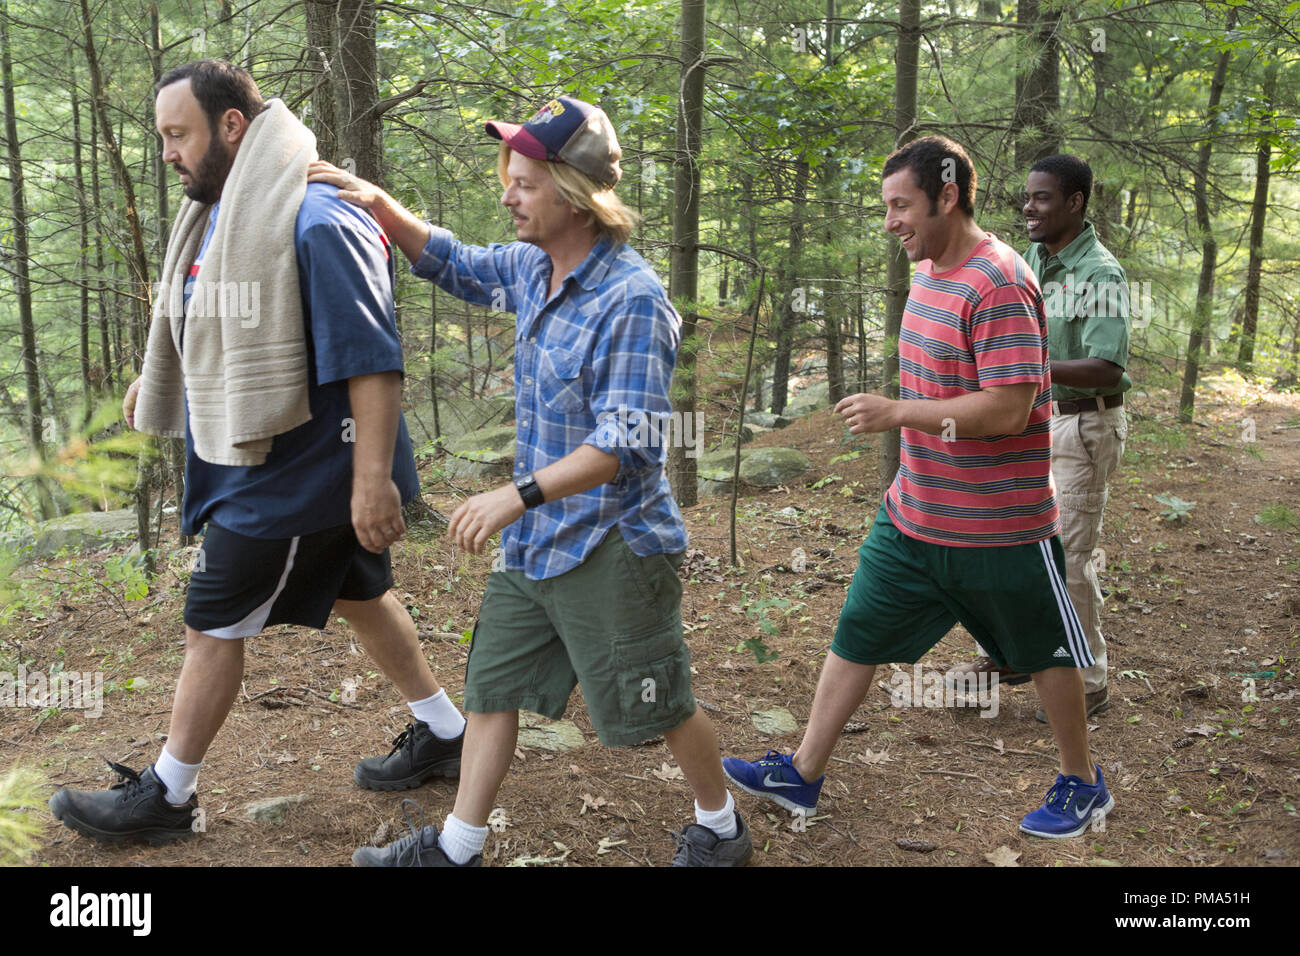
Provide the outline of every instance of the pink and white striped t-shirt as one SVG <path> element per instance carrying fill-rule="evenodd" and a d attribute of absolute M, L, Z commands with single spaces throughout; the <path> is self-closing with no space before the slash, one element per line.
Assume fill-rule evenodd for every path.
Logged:
<path fill-rule="evenodd" d="M 988 233 L 964 264 L 950 271 L 935 274 L 931 259 L 918 264 L 902 320 L 900 339 L 900 397 L 904 399 L 948 399 L 988 387 L 1034 382 L 1041 384 L 1026 429 L 1020 434 L 966 439 L 927 434 L 908 427 L 901 430 L 900 468 L 885 500 L 891 519 L 902 532 L 917 539 L 948 546 L 981 547 L 1033 543 L 1058 533 L 1059 515 L 1051 473 L 1051 391 L 1047 325 L 1042 294 L 1031 269 L 1015 250 Z"/>

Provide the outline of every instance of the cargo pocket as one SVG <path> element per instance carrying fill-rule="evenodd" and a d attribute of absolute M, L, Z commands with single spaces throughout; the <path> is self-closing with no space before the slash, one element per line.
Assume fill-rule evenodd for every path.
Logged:
<path fill-rule="evenodd" d="M 541 399 L 547 407 L 557 412 L 569 414 L 582 410 L 584 403 L 582 376 L 582 359 L 579 354 L 563 349 L 544 349 L 539 351 L 538 366 L 538 386 Z"/>
<path fill-rule="evenodd" d="M 691 695 L 689 652 L 682 639 L 679 628 L 673 628 L 667 619 L 654 622 L 654 630 L 637 635 L 616 636 L 613 641 L 620 716 L 623 724 L 619 732 L 630 735 L 644 731 L 647 738 L 676 726 L 685 719 Z"/>

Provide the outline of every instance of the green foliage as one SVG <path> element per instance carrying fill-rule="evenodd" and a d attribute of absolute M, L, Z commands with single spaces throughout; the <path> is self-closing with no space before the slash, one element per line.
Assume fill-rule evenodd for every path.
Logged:
<path fill-rule="evenodd" d="M 1254 516 L 1255 522 L 1275 531 L 1288 531 L 1300 528 L 1300 519 L 1295 511 L 1285 504 L 1280 502 L 1274 502 L 1265 507 L 1262 512 Z"/>
<path fill-rule="evenodd" d="M 123 555 L 107 558 L 104 563 L 105 578 L 106 582 L 118 585 L 124 598 L 129 601 L 142 600 L 148 595 L 148 580 L 144 569 L 145 560 L 143 555 Z"/>
<path fill-rule="evenodd" d="M 45 781 L 37 771 L 16 763 L 0 781 L 0 866 L 23 865 L 39 845 L 39 837 L 44 827 L 42 815 L 47 797 Z"/>
<path fill-rule="evenodd" d="M 1186 501 L 1171 493 L 1167 493 L 1154 496 L 1156 501 L 1166 507 L 1160 514 L 1168 521 L 1174 522 L 1187 517 L 1197 503 L 1193 501 Z"/>

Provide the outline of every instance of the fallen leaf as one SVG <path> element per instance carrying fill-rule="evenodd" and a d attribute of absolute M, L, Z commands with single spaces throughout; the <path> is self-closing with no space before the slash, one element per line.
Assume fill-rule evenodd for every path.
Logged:
<path fill-rule="evenodd" d="M 488 818 L 487 823 L 493 832 L 498 833 L 504 832 L 512 823 L 503 808 L 497 807 L 492 810 Z"/>
<path fill-rule="evenodd" d="M 583 805 L 580 811 L 580 816 L 585 814 L 589 809 L 594 810 L 606 805 L 609 802 L 603 797 L 597 797 L 585 792 L 582 796 Z"/>
<path fill-rule="evenodd" d="M 868 765 L 878 764 L 894 760 L 889 754 L 887 749 L 881 751 L 877 753 L 868 748 L 864 754 L 856 755 L 859 760 Z"/>
<path fill-rule="evenodd" d="M 1023 792 L 1029 788 L 1033 782 L 1029 776 L 1022 774 L 1017 780 L 1015 786 L 1017 791 Z"/>
<path fill-rule="evenodd" d="M 1185 734 L 1209 737 L 1215 733 L 1215 728 L 1208 724 L 1203 723 L 1192 728 L 1185 730 Z"/>
<path fill-rule="evenodd" d="M 684 774 L 680 767 L 671 765 L 667 762 L 663 762 L 660 770 L 651 770 L 650 773 L 657 778 L 664 782 L 675 780 L 684 779 Z"/>
<path fill-rule="evenodd" d="M 1002 739 L 998 738 L 993 741 L 993 746 L 996 751 L 1000 754 L 1004 754 L 1004 743 Z"/>
<path fill-rule="evenodd" d="M 614 847 L 627 844 L 628 840 L 615 840 L 609 837 L 603 837 L 598 844 L 597 855 L 603 855 L 609 853 Z"/>
<path fill-rule="evenodd" d="M 984 855 L 985 860 L 989 862 L 995 867 L 1019 867 L 1017 861 L 1021 855 L 1019 852 L 1013 851 L 1008 846 L 1002 845 L 993 851 Z"/>

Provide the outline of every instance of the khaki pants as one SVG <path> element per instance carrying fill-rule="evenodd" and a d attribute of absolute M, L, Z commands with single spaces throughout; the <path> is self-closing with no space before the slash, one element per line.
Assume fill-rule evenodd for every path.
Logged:
<path fill-rule="evenodd" d="M 1055 416 L 1052 423 L 1052 465 L 1061 517 L 1061 538 L 1065 553 L 1068 590 L 1097 665 L 1083 671 L 1085 693 L 1093 693 L 1106 687 L 1106 647 L 1101 632 L 1102 593 L 1097 572 L 1106 565 L 1101 555 L 1094 559 L 1108 493 L 1107 482 L 1122 458 L 1127 435 L 1127 422 L 1124 406 L 1118 406 L 1101 412 L 1091 411 Z"/>
<path fill-rule="evenodd" d="M 1052 469 L 1060 512 L 1060 535 L 1065 554 L 1067 588 L 1096 664 L 1083 670 L 1084 693 L 1094 693 L 1107 687 L 1107 660 L 1105 643 L 1101 632 L 1101 612 L 1103 598 L 1098 577 L 1098 565 L 1104 566 L 1104 559 L 1093 560 L 1108 494 L 1107 482 L 1122 458 L 1127 436 L 1127 419 L 1123 405 L 1100 412 L 1090 410 L 1070 415 L 1054 415 L 1052 422 Z M 981 647 L 979 653 L 987 655 Z"/>

